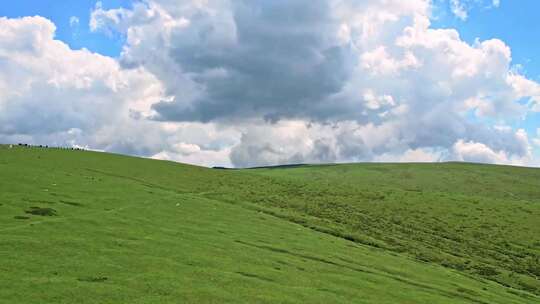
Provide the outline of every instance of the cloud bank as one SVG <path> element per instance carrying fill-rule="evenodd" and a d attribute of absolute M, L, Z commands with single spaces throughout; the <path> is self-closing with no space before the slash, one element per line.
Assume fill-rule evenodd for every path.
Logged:
<path fill-rule="evenodd" d="M 126 42 L 119 58 L 114 59 L 84 50 L 73 50 L 54 38 L 55 26 L 41 16 L 0 20 L 0 141 L 24 141 L 85 146 L 96 149 L 209 165 L 231 165 L 241 167 L 306 162 L 395 161 L 433 161 L 456 160 L 527 165 L 533 163 L 532 149 L 537 139 L 523 130 L 510 127 L 515 122 L 540 109 L 540 85 L 522 75 L 512 66 L 511 49 L 502 41 L 495 39 L 467 44 L 454 29 L 435 29 L 430 26 L 431 2 L 423 0 L 404 1 L 392 0 L 205 1 L 149 0 L 134 3 L 132 7 L 106 10 L 98 3 L 92 13 L 89 27 L 96 32 L 124 36 Z"/>

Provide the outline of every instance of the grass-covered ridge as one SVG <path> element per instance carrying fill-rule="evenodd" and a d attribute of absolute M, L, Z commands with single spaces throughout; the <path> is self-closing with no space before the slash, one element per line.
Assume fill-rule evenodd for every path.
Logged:
<path fill-rule="evenodd" d="M 463 164 L 372 164 L 305 166 L 289 168 L 241 170 L 216 170 L 167 162 L 91 152 L 0 146 L 0 303 L 127 303 L 238 302 L 299 303 L 538 303 L 540 299 L 539 267 L 540 245 L 540 169 Z"/>

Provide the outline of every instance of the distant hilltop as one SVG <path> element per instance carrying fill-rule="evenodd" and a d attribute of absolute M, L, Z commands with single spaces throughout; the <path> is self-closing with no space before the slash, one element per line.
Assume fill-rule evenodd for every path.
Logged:
<path fill-rule="evenodd" d="M 33 148 L 44 148 L 57 149 L 72 150 L 85 151 L 86 149 L 78 147 L 65 147 L 59 146 L 39 145 L 35 145 L 23 143 L 22 143 L 15 144 L 5 144 L 8 148 L 12 148 L 16 146 L 20 147 Z"/>

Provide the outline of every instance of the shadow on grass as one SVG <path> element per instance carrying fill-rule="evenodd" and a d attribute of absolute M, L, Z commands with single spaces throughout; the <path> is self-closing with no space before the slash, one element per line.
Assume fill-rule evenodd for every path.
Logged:
<path fill-rule="evenodd" d="M 76 202 L 69 201 L 65 200 L 60 200 L 59 202 L 62 204 L 64 204 L 72 206 L 80 207 L 84 206 L 83 204 Z"/>
<path fill-rule="evenodd" d="M 101 283 L 106 281 L 109 279 L 106 277 L 84 277 L 76 279 L 81 282 L 99 283 Z"/>
<path fill-rule="evenodd" d="M 57 214 L 56 210 L 51 208 L 34 207 L 30 207 L 30 209 L 26 210 L 25 213 L 34 215 L 45 216 L 56 216 Z"/>
<path fill-rule="evenodd" d="M 30 219 L 30 217 L 26 216 L 14 216 L 14 219 L 25 220 Z"/>

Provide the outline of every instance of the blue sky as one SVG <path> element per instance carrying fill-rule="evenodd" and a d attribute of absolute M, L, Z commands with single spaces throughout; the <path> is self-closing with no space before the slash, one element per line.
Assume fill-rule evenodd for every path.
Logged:
<path fill-rule="evenodd" d="M 535 0 L 506 1 L 502 0 L 498 8 L 489 8 L 485 6 L 473 6 L 469 12 L 469 17 L 464 21 L 457 18 L 450 12 L 446 3 L 438 1 L 437 8 L 434 13 L 436 17 L 432 22 L 433 26 L 439 28 L 454 28 L 458 30 L 463 39 L 470 43 L 474 42 L 476 38 L 483 40 L 497 38 L 502 40 L 511 47 L 512 51 L 513 63 L 522 65 L 524 74 L 533 79 L 540 80 L 540 29 L 540 24 L 538 21 L 538 12 L 540 12 L 540 2 Z"/>
<path fill-rule="evenodd" d="M 472 44 L 477 37 L 482 40 L 496 38 L 503 40 L 512 48 L 513 63 L 523 65 L 523 73 L 533 79 L 540 81 L 540 25 L 538 21 L 538 12 L 540 12 L 540 1 L 532 0 L 508 1 L 502 1 L 499 8 L 488 8 L 484 5 L 471 7 L 468 18 L 464 21 L 457 18 L 452 14 L 446 1 L 436 0 L 434 15 L 432 22 L 434 28 L 456 28 L 464 40 Z M 120 53 L 123 42 L 118 39 L 111 38 L 101 33 L 91 33 L 88 26 L 90 14 L 97 1 L 92 0 L 50 1 L 24 0 L 4 2 L 0 9 L 0 16 L 15 17 L 39 15 L 47 18 L 53 21 L 57 27 L 57 38 L 67 43 L 74 49 L 85 48 L 105 55 L 116 56 Z M 100 0 L 105 9 L 121 7 L 128 8 L 132 6 L 133 0 Z M 81 21 L 77 28 L 70 27 L 70 19 L 73 15 Z"/>
<path fill-rule="evenodd" d="M 69 44 L 71 48 L 76 49 L 85 48 L 98 53 L 114 57 L 119 55 L 123 42 L 117 37 L 112 38 L 100 33 L 91 33 L 88 25 L 91 12 L 96 4 L 96 0 L 45 1 L 35 0 L 21 0 L 17 1 L 11 1 L 4 3 L 0 6 L 0 16 L 5 16 L 13 18 L 38 15 L 53 21 L 57 28 L 56 35 L 57 39 Z M 131 0 L 105 0 L 101 2 L 104 8 L 131 7 Z M 75 26 L 70 25 L 71 16 L 79 19 L 79 24 Z"/>
<path fill-rule="evenodd" d="M 519 144 L 509 143 L 505 146 L 504 142 L 519 141 L 518 137 L 497 131 L 489 135 L 491 128 L 501 123 L 492 117 L 483 118 L 471 113 L 468 122 L 446 120 L 443 114 L 419 113 L 414 115 L 427 115 L 421 121 L 434 126 L 434 134 L 423 134 L 424 125 L 415 126 L 414 121 L 416 117 L 412 115 L 406 126 L 413 128 L 409 142 L 398 144 L 393 148 L 376 147 L 367 142 L 369 153 L 361 149 L 355 152 L 358 158 L 347 155 L 329 156 L 319 151 L 302 151 L 297 148 L 282 152 L 283 146 L 288 140 L 276 137 L 275 142 L 283 141 L 275 148 L 261 140 L 277 135 L 295 127 L 316 144 L 323 142 L 329 146 L 343 143 L 333 143 L 339 136 L 324 128 L 327 119 L 339 124 L 353 116 L 361 123 L 385 123 L 383 118 L 395 104 L 392 95 L 377 95 L 375 91 L 391 91 L 405 100 L 412 98 L 426 98 L 425 102 L 432 102 L 431 98 L 439 98 L 437 84 L 432 82 L 433 90 L 411 94 L 401 91 L 404 84 L 412 86 L 409 91 L 414 91 L 423 86 L 422 77 L 409 81 L 406 77 L 417 77 L 412 74 L 405 76 L 400 85 L 392 83 L 397 79 L 381 77 L 376 83 L 362 83 L 353 77 L 347 81 L 365 90 L 360 92 L 368 106 L 365 111 L 349 110 L 325 103 L 335 88 L 343 85 L 343 80 L 332 76 L 350 74 L 350 69 L 344 66 L 348 62 L 345 54 L 337 55 L 328 66 L 315 65 L 315 69 L 306 74 L 298 74 L 296 58 L 306 59 L 303 68 L 310 68 L 310 53 L 302 53 L 304 49 L 316 49 L 325 47 L 317 44 L 306 45 L 292 40 L 293 45 L 281 44 L 285 39 L 297 39 L 296 35 L 285 28 L 282 37 L 269 35 L 262 30 L 272 28 L 284 20 L 279 15 L 295 14 L 296 23 L 291 23 L 291 27 L 304 28 L 302 22 L 316 19 L 301 18 L 313 14 L 324 17 L 326 13 L 315 8 L 301 5 L 314 2 L 301 0 L 297 2 L 277 1 L 275 5 L 260 3 L 250 5 L 262 7 L 268 14 L 270 23 L 248 15 L 237 20 L 251 24 L 235 24 L 240 28 L 244 26 L 269 40 L 252 41 L 254 49 L 274 50 L 268 53 L 268 62 L 259 61 L 259 52 L 245 53 L 246 49 L 239 48 L 239 59 L 234 59 L 235 53 L 226 58 L 214 58 L 215 54 L 205 54 L 205 50 L 217 42 L 222 43 L 227 40 L 227 12 L 233 8 L 209 1 L 209 5 L 219 13 L 190 27 L 201 37 L 208 36 L 206 25 L 215 23 L 222 30 L 220 40 L 198 41 L 189 40 L 198 35 L 176 33 L 175 39 L 160 47 L 172 58 L 157 58 L 163 55 L 148 46 L 166 39 L 155 35 L 166 33 L 165 28 L 171 24 L 181 24 L 185 21 L 184 16 L 175 15 L 176 7 L 175 1 L 148 0 L 159 4 L 163 10 L 156 20 L 142 24 L 136 19 L 125 21 L 128 26 L 139 26 L 141 45 L 128 45 L 124 39 L 127 33 L 123 29 L 114 27 L 115 20 L 109 20 L 105 12 L 110 9 L 125 8 L 126 12 L 132 10 L 136 2 L 129 0 L 99 0 L 104 11 L 98 17 L 105 21 L 111 29 L 100 28 L 95 32 L 90 32 L 89 25 L 91 13 L 96 7 L 97 0 L 53 1 L 19 0 L 4 3 L 0 8 L 0 16 L 11 18 L 39 15 L 52 21 L 56 26 L 56 39 L 63 41 L 75 50 L 85 48 L 91 51 L 120 60 L 130 59 L 152 73 L 141 77 L 154 77 L 162 83 L 139 88 L 144 93 L 164 85 L 163 91 L 170 95 L 157 97 L 152 101 L 132 101 L 123 96 L 105 97 L 91 94 L 102 94 L 101 89 L 88 94 L 87 98 L 117 98 L 123 102 L 136 103 L 138 108 L 146 103 L 146 110 L 136 115 L 155 121 L 167 121 L 172 123 L 156 132 L 167 138 L 157 146 L 166 146 L 163 151 L 154 149 L 155 145 L 136 149 L 128 145 L 142 145 L 134 134 L 134 143 L 109 143 L 95 142 L 82 136 L 77 139 L 96 149 L 204 164 L 219 165 L 259 165 L 296 161 L 299 154 L 305 161 L 390 160 L 414 160 L 418 157 L 428 160 L 438 160 L 437 151 L 442 147 L 449 150 L 444 153 L 468 159 L 454 153 L 461 146 L 465 152 L 474 156 L 478 149 L 491 153 L 486 161 L 509 162 L 508 155 L 521 155 Z M 476 39 L 483 41 L 494 38 L 504 41 L 512 50 L 512 65 L 520 74 L 533 81 L 540 82 L 540 27 L 537 20 L 540 9 L 540 1 L 532 0 L 513 1 L 500 0 L 498 7 L 493 6 L 494 0 L 432 0 L 431 27 L 456 29 L 463 41 L 473 45 Z M 536 132 L 540 125 L 540 112 L 528 111 L 526 120 L 502 118 L 514 130 L 525 129 L 531 142 L 538 136 Z M 195 108 L 185 109 L 181 100 L 196 90 L 185 79 L 196 76 L 196 82 L 216 91 L 209 93 L 215 100 L 191 100 Z M 323 138 L 317 134 L 305 135 L 310 132 L 297 127 L 295 118 L 321 124 L 318 132 L 329 138 Z M 318 31 L 326 30 L 323 25 L 314 23 L 307 26 L 315 28 L 305 43 L 312 43 L 321 40 Z M 171 124 L 197 124 L 195 131 L 185 131 L 192 127 L 178 130 L 173 140 L 170 134 Z M 362 51 L 361 56 L 375 56 L 372 64 L 380 63 L 382 52 L 376 53 L 376 45 Z M 244 73 L 241 78 L 220 82 L 215 75 L 226 75 L 228 70 Z M 304 96 L 313 99 L 321 98 L 322 104 L 306 107 L 300 99 Z M 262 117 L 266 129 L 261 130 L 244 122 Z M 461 5 L 466 12 L 466 18 L 456 16 L 456 11 L 451 9 L 452 3 Z M 392 11 L 393 7 L 383 7 L 382 9 L 407 16 L 416 12 L 406 10 L 411 8 L 404 4 L 401 12 Z M 350 105 L 354 99 L 349 92 L 342 92 L 341 104 Z M 535 164 L 540 165 L 540 145 L 531 144 L 536 159 Z M 71 123 L 82 117 L 85 122 L 89 118 L 79 114 L 64 118 Z M 360 6 L 376 7 L 380 1 L 360 1 Z M 289 86 L 290 82 L 298 83 L 298 87 L 305 86 L 304 93 L 299 95 L 298 90 Z M 199 57 L 209 56 L 207 61 L 184 55 L 200 51 Z M 282 68 L 281 77 L 271 78 L 276 67 Z M 223 138 L 217 135 L 215 123 L 225 130 Z M 171 67 L 175 71 L 187 69 L 186 75 L 176 75 L 170 72 Z M 474 96 L 474 89 L 469 88 L 460 96 Z M 268 121 L 273 121 L 276 117 L 288 123 L 273 125 Z M 400 65 L 400 58 L 394 58 L 386 63 Z M 129 56 L 120 57 L 123 46 L 129 51 Z M 463 84 L 456 84 L 451 89 L 459 90 L 464 89 Z M 443 115 L 439 119 L 441 126 L 437 125 L 433 115 Z M 267 81 L 272 81 L 275 87 L 268 91 Z M 437 72 L 437 67 L 430 69 L 426 66 L 426 73 Z M 21 132 L 39 142 L 40 137 Z M 368 124 L 357 127 L 368 133 Z M 272 156 L 260 160 L 256 159 L 259 154 Z M 200 68 L 217 74 L 199 73 Z M 239 118 L 238 113 L 248 113 L 248 117 Z M 406 139 L 388 138 L 392 142 L 398 142 Z M 166 17 L 168 23 L 159 23 L 161 17 Z M 253 103 L 256 98 L 263 99 L 262 104 Z M 450 127 L 455 134 L 443 134 Z M 436 132 L 440 132 L 441 138 L 431 138 Z M 468 131 L 469 123 L 479 125 Z M 237 157 L 252 158 L 257 160 L 238 160 Z M 204 11 L 193 20 L 198 21 L 202 15 L 205 19 Z M 366 142 L 367 134 L 360 139 L 351 139 Z M 253 71 L 244 70 L 244 65 L 252 67 Z M 0 140 L 5 136 L 0 125 Z M 334 148 L 338 151 L 346 150 L 351 147 Z M 84 67 L 81 71 L 92 71 L 91 67 Z M 206 138 L 211 142 L 201 142 L 199 138 Z M 318 0 L 321 6 L 328 0 Z M 398 49 L 390 55 L 400 54 Z M 489 89 L 497 80 L 491 84 L 485 84 Z M 472 161 L 485 159 L 472 157 Z M 437 79 L 439 75 L 425 79 Z M 143 7 L 150 12 L 152 7 Z M 355 6 L 351 0 L 347 5 Z M 395 46 L 386 45 L 387 50 Z M 264 100 L 269 96 L 275 100 Z M 227 147 L 218 151 L 216 147 Z M 419 55 L 432 56 L 436 53 Z M 190 42 L 185 45 L 182 39 Z M 236 84 L 246 86 L 237 88 Z M 256 157 L 252 151 L 258 151 Z M 374 75 L 378 73 L 375 66 Z M 498 110 L 509 110 L 503 107 Z M 357 117 L 366 114 L 365 118 Z M 393 35 L 392 28 L 388 32 Z M 73 97 L 65 96 L 66 100 Z M 419 3 L 425 0 L 415 0 Z M 246 12 L 231 12 L 239 14 Z M 176 18 L 176 23 L 170 23 Z M 82 126 L 80 132 L 85 132 Z M 401 132 L 395 131 L 395 136 Z M 70 137 L 70 142 L 76 141 Z M 180 1 L 185 4 L 190 2 Z"/>

